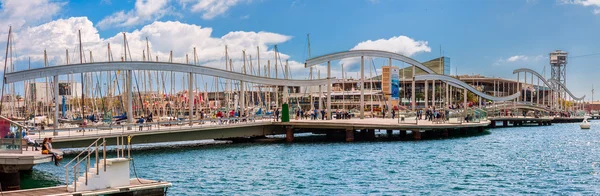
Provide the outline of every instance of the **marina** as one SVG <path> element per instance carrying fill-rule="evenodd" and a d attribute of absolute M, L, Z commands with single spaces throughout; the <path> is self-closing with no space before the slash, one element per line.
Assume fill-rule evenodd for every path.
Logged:
<path fill-rule="evenodd" d="M 600 193 L 597 155 L 600 150 L 600 102 L 594 101 L 593 73 L 597 71 L 586 58 L 596 58 L 594 41 L 574 39 L 585 36 L 561 30 L 533 37 L 513 33 L 523 31 L 522 22 L 532 26 L 550 26 L 549 21 L 575 29 L 580 24 L 561 21 L 575 16 L 571 13 L 551 12 L 564 18 L 547 17 L 541 22 L 522 12 L 543 15 L 535 10 L 548 10 L 563 6 L 600 7 L 599 3 L 576 1 L 543 8 L 534 0 L 515 8 L 514 2 L 496 6 L 490 1 L 475 11 L 449 3 L 403 2 L 419 9 L 392 1 L 320 2 L 317 10 L 314 2 L 294 1 L 271 1 L 267 10 L 261 1 L 149 1 L 121 2 L 101 1 L 98 5 L 87 2 L 22 1 L 3 0 L 0 5 L 0 38 L 5 53 L 0 58 L 3 71 L 0 93 L 0 196 L 41 195 L 109 195 L 113 196 L 214 195 L 516 195 L 532 194 L 551 195 L 575 194 L 592 195 Z M 593 30 L 578 33 L 594 32 L 595 21 L 579 19 Z M 487 7 L 511 7 L 511 15 Z M 74 13 L 90 15 L 66 17 L 63 7 Z M 271 28 L 294 33 L 287 35 L 266 31 Z M 388 25 L 410 17 L 415 18 L 398 25 Z M 462 23 L 463 13 L 470 21 Z M 246 9 L 233 8 L 245 3 Z"/>

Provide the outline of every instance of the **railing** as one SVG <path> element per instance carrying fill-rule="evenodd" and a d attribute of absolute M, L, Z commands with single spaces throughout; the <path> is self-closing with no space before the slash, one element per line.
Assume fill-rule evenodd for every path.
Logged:
<path fill-rule="evenodd" d="M 107 166 L 106 147 L 106 138 L 102 137 L 97 139 L 82 151 L 74 158 L 65 165 L 65 178 L 66 188 L 69 192 L 69 170 L 72 170 L 73 184 L 73 192 L 77 192 L 77 185 L 80 174 L 79 170 L 82 164 L 83 164 L 85 183 L 85 185 L 88 185 L 88 179 L 89 173 L 88 173 L 91 168 L 91 159 L 94 158 L 94 164 L 96 175 L 100 175 L 100 161 L 102 161 L 103 170 L 106 171 Z M 127 158 L 130 158 L 130 151 L 131 145 L 129 136 L 119 135 L 121 136 L 116 137 L 117 141 L 116 149 L 117 153 L 117 158 L 125 158 L 125 154 L 124 149 L 127 148 Z M 102 158 L 99 157 L 99 151 L 102 151 Z M 125 139 L 127 139 L 127 144 L 125 147 Z"/>
<path fill-rule="evenodd" d="M 156 128 L 156 130 L 170 130 L 191 128 L 195 127 L 220 126 L 224 126 L 234 124 L 239 124 L 243 123 L 248 124 L 273 119 L 273 116 L 255 116 L 251 117 L 209 118 L 194 120 L 183 120 L 161 121 L 140 124 L 138 123 L 131 123 L 113 124 L 93 126 L 77 127 L 70 127 L 60 128 L 56 130 L 49 129 L 37 131 L 39 135 L 40 139 L 47 134 L 51 134 L 56 131 L 56 132 L 61 133 L 57 136 L 65 136 L 69 137 L 74 136 L 84 136 L 88 135 L 107 136 L 117 134 L 124 134 L 131 132 L 139 131 L 140 126 L 144 129 L 149 129 Z M 132 128 L 131 130 L 127 129 L 130 127 Z M 62 134 L 66 132 L 66 135 Z"/>

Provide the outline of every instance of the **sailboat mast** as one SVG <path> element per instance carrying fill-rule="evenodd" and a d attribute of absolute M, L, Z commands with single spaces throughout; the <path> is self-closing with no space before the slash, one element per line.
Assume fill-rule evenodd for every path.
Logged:
<path fill-rule="evenodd" d="M 82 106 L 81 110 L 82 114 L 82 119 L 85 119 L 85 91 L 84 93 L 85 86 L 84 75 L 85 74 L 81 73 L 81 83 L 82 89 L 81 87 L 82 93 Z M 80 57 L 80 63 L 83 64 L 83 54 L 81 36 L 81 32 L 82 31 L 78 30 L 79 43 Z"/>
<path fill-rule="evenodd" d="M 7 38 L 8 41 L 7 41 L 5 57 L 3 77 L 3 81 L 1 89 L 2 90 L 0 100 L 0 115 L 1 115 L 3 110 L 4 110 L 3 104 L 4 100 L 4 87 L 6 84 L 6 71 L 8 66 L 6 66 L 7 64 L 9 47 L 10 45 L 10 39 L 12 31 L 12 26 L 9 26 L 9 32 Z"/>

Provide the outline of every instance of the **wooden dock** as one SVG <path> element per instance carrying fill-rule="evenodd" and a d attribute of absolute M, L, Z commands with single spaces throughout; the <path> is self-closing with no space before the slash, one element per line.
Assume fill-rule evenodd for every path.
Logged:
<path fill-rule="evenodd" d="M 553 121 L 554 117 L 525 117 L 519 116 L 521 117 L 513 116 L 502 116 L 500 117 L 490 117 L 487 119 L 491 121 L 491 122 L 489 126 L 492 128 L 500 126 L 500 125 L 496 124 L 499 122 L 503 122 L 502 123 L 501 127 L 508 127 L 509 125 L 515 127 L 527 125 L 535 125 L 540 126 L 551 125 Z"/>
<path fill-rule="evenodd" d="M 143 179 L 131 178 L 129 186 L 125 186 L 101 190 L 90 191 L 80 192 L 68 192 L 66 186 L 59 186 L 44 188 L 40 188 L 23 190 L 11 191 L 3 192 L 3 196 L 28 196 L 51 195 L 55 196 L 80 195 L 110 195 L 114 194 L 125 195 L 165 195 L 167 188 L 172 186 L 172 184 L 167 182 L 154 181 L 150 180 Z"/>
<path fill-rule="evenodd" d="M 582 117 L 556 117 L 551 121 L 554 123 L 567 123 L 582 122 L 584 118 Z"/>
<path fill-rule="evenodd" d="M 21 171 L 24 170 L 31 170 L 34 165 L 42 163 L 51 162 L 52 160 L 52 155 L 46 154 L 41 154 L 41 151 L 35 151 L 31 150 L 29 151 L 23 151 L 19 154 L 15 153 L 0 153 L 0 166 L 5 165 L 13 165 L 17 169 Z"/>
<path fill-rule="evenodd" d="M 447 121 L 436 120 L 432 121 L 424 120 L 406 119 L 402 121 L 395 119 L 368 118 L 370 119 L 345 119 L 323 120 L 293 120 L 289 122 L 274 122 L 273 125 L 275 131 L 281 134 L 286 134 L 286 142 L 293 142 L 294 138 L 294 133 L 299 133 L 308 132 L 320 134 L 326 134 L 330 137 L 337 134 L 345 134 L 345 141 L 351 142 L 358 138 L 362 140 L 371 140 L 375 139 L 375 130 L 386 130 L 390 137 L 396 129 L 400 132 L 399 137 L 404 138 L 409 137 L 408 132 L 413 140 L 420 140 L 427 137 L 448 137 L 457 133 L 465 134 L 469 131 L 483 132 L 486 127 L 490 124 L 490 121 L 485 120 L 474 122 L 465 122 L 459 119 L 454 118 Z"/>

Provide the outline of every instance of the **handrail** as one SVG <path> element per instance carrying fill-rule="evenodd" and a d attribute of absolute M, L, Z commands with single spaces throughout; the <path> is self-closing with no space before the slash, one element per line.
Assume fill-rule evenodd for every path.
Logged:
<path fill-rule="evenodd" d="M 77 190 L 78 177 L 79 173 L 78 170 L 82 162 L 85 162 L 85 171 L 84 175 L 85 179 L 85 185 L 89 184 L 88 183 L 88 172 L 91 167 L 90 164 L 90 160 L 93 154 L 95 154 L 95 159 L 96 175 L 99 175 L 99 155 L 98 151 L 100 150 L 99 146 L 101 146 L 103 151 L 103 157 L 102 157 L 104 164 L 104 169 L 106 172 L 106 140 L 104 137 L 100 137 L 93 142 L 75 157 L 65 165 L 65 176 L 66 188 L 69 192 L 69 169 L 73 169 L 73 191 L 76 192 Z M 72 166 L 70 164 L 76 161 Z M 100 143 L 100 139 L 103 141 Z"/>
<path fill-rule="evenodd" d="M 20 127 L 25 128 L 27 129 L 28 127 L 12 120 L 4 116 L 0 115 L 0 118 L 7 121 Z"/>
<path fill-rule="evenodd" d="M 82 151 L 75 157 L 69 162 L 64 166 L 65 168 L 76 159 L 80 157 L 78 156 L 80 156 L 93 145 L 97 143 L 100 139 L 104 139 L 102 138 L 98 138 Z"/>
<path fill-rule="evenodd" d="M 111 129 L 116 128 L 122 128 L 130 126 L 135 127 L 133 126 L 137 126 L 144 125 L 142 126 L 157 125 L 167 125 L 172 124 L 170 125 L 179 124 L 181 128 L 185 126 L 190 127 L 186 123 L 190 123 L 190 120 L 174 120 L 172 121 L 157 121 L 148 123 L 148 122 L 142 124 L 136 123 L 122 123 L 119 125 L 112 124 L 110 125 L 97 125 L 82 127 L 71 127 L 59 128 L 55 131 L 71 131 L 80 130 L 83 128 L 87 130 L 91 129 L 95 129 L 100 130 L 107 128 Z M 217 121 L 218 123 L 219 120 L 224 121 L 232 120 L 240 122 L 249 123 L 261 123 L 255 121 L 260 120 L 266 120 L 273 119 L 273 116 L 256 116 L 254 117 L 235 117 L 213 118 L 207 118 L 201 119 L 191 120 L 191 122 L 196 123 L 208 123 Z M 122 134 L 124 133 L 120 132 L 113 132 L 109 134 L 95 134 L 101 136 L 115 135 L 115 133 Z M 46 130 L 38 130 L 39 133 L 54 132 L 55 130 L 48 129 Z M 82 132 L 86 135 L 88 133 Z"/>

